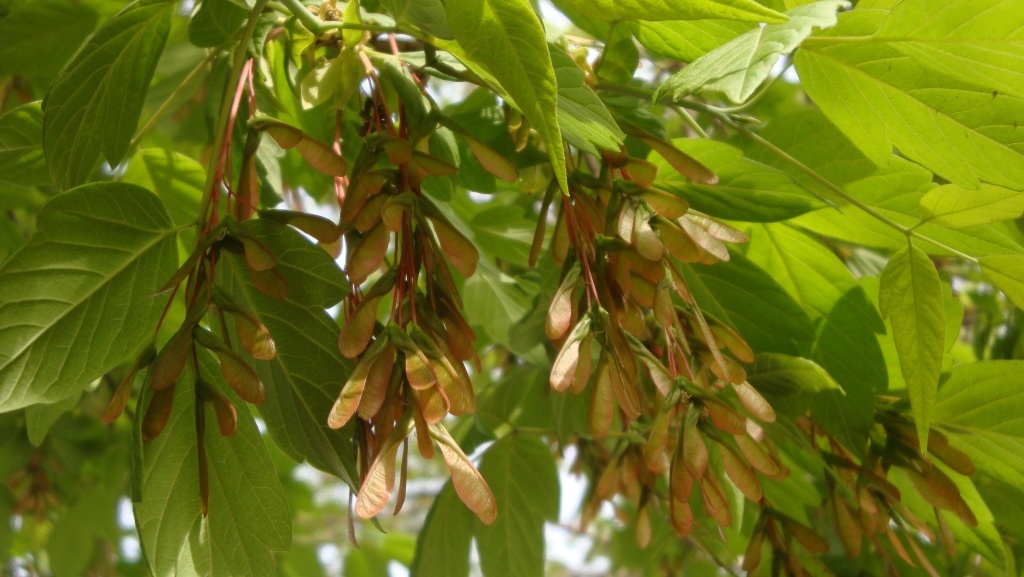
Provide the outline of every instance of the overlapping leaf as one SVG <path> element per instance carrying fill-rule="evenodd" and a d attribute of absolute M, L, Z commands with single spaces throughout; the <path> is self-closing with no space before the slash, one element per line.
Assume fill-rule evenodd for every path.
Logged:
<path fill-rule="evenodd" d="M 40 102 L 33 102 L 14 109 L 0 117 L 0 181 L 27 186 L 45 184 L 50 181 L 42 151 L 42 126 L 43 116 Z"/>
<path fill-rule="evenodd" d="M 653 21 L 672 20 L 697 20 L 707 18 L 715 18 L 761 22 L 785 22 L 785 16 L 751 0 L 562 0 L 566 5 L 588 17 L 600 20 L 649 20 Z"/>
<path fill-rule="evenodd" d="M 1018 145 L 1024 133 L 1024 124 L 1014 122 L 1024 111 L 1024 98 L 1002 94 L 977 80 L 966 82 L 940 72 L 905 54 L 883 37 L 872 36 L 888 13 L 880 10 L 858 10 L 842 15 L 839 25 L 805 42 L 795 61 L 804 88 L 819 107 L 865 155 L 878 165 L 887 165 L 892 157 L 892 147 L 953 183 L 974 189 L 982 181 L 1019 190 L 1024 188 L 1024 152 Z M 976 38 L 982 23 L 972 20 L 972 24 L 961 29 Z M 998 30 L 1006 29 L 1006 24 L 992 22 L 990 26 Z M 927 26 L 911 32 L 927 32 Z"/>
<path fill-rule="evenodd" d="M 930 422 L 930 416 L 935 400 L 944 347 L 944 310 L 941 284 L 935 266 L 924 252 L 911 245 L 892 255 L 881 278 L 879 298 L 882 315 L 891 319 L 896 346 L 898 351 L 902 373 L 906 381 L 915 422 L 924 453 Z"/>
<path fill-rule="evenodd" d="M 826 28 L 836 24 L 836 10 L 850 5 L 844 0 L 823 0 L 794 8 L 786 12 L 789 21 L 753 29 L 704 55 L 668 79 L 655 93 L 655 102 L 668 93 L 677 100 L 688 94 L 700 94 L 706 92 L 720 92 L 734 102 L 744 102 L 763 83 L 780 57 L 793 51 L 816 28 Z"/>
<path fill-rule="evenodd" d="M 528 0 L 445 0 L 449 23 L 456 39 L 465 50 L 469 58 L 486 67 L 538 131 L 546 146 L 556 178 L 563 191 L 567 192 L 565 156 L 557 118 L 557 84 L 542 25 Z"/>
<path fill-rule="evenodd" d="M 601 100 L 585 82 L 585 74 L 570 56 L 558 48 L 550 47 L 550 53 L 557 84 L 557 115 L 559 126 L 565 138 L 570 144 L 596 155 L 599 149 L 617 151 L 625 136 Z"/>
<path fill-rule="evenodd" d="M 136 186 L 110 182 L 84 186 L 54 197 L 38 215 L 38 231 L 31 243 L 9 259 L 0 270 L 0 410 L 11 410 L 36 402 L 52 402 L 65 398 L 131 357 L 152 333 L 164 301 L 148 296 L 161 287 L 177 266 L 174 230 L 165 208 L 151 192 Z"/>
<path fill-rule="evenodd" d="M 101 153 L 109 165 L 117 165 L 124 155 L 135 132 L 147 90 L 168 35 L 173 11 L 178 3 L 171 0 L 137 0 L 123 9 L 101 26 L 63 71 L 51 87 L 44 101 L 43 144 L 50 173 L 60 188 L 67 189 L 86 181 Z"/>

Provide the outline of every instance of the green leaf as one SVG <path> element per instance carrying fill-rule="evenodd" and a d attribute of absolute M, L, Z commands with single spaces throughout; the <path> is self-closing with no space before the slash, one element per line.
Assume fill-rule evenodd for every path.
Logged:
<path fill-rule="evenodd" d="M 79 391 L 56 403 L 32 405 L 26 408 L 25 417 L 29 440 L 35 446 L 41 446 L 53 424 L 65 413 L 75 408 L 83 393 Z"/>
<path fill-rule="evenodd" d="M 538 439 L 530 437 L 507 436 L 494 443 L 483 456 L 479 469 L 493 492 L 498 506 L 498 517 L 492 525 L 484 525 L 477 520 L 474 524 L 484 577 L 533 577 L 544 574 L 544 521 L 557 519 L 559 508 L 559 482 L 557 470 L 550 449 Z"/>
<path fill-rule="evenodd" d="M 787 11 L 788 21 L 756 28 L 745 33 L 699 58 L 675 74 L 659 87 L 654 96 L 655 103 L 664 95 L 671 94 L 672 100 L 680 100 L 684 95 L 711 92 L 721 93 L 734 102 L 738 103 L 747 100 L 765 80 L 780 57 L 791 52 L 817 28 L 823 29 L 836 25 L 836 10 L 850 6 L 845 0 L 824 0 L 797 7 Z"/>
<path fill-rule="evenodd" d="M 600 150 L 617 151 L 625 136 L 604 104 L 585 81 L 587 76 L 571 57 L 562 50 L 553 46 L 549 46 L 551 58 L 557 83 L 557 118 L 563 136 L 570 144 L 598 156 Z"/>
<path fill-rule="evenodd" d="M 707 19 L 690 21 L 683 20 L 658 22 L 644 21 L 634 21 L 630 23 L 634 35 L 641 44 L 653 54 L 686 62 L 692 62 L 696 59 L 755 27 L 754 23 L 728 20 Z"/>
<path fill-rule="evenodd" d="M 277 259 L 276 269 L 288 283 L 288 300 L 314 308 L 326 309 L 335 305 L 348 295 L 349 285 L 344 274 L 333 259 L 323 250 L 312 244 L 296 231 L 288 226 L 269 219 L 255 219 L 241 223 L 241 228 L 261 241 Z"/>
<path fill-rule="evenodd" d="M 285 493 L 263 439 L 246 404 L 223 382 L 216 362 L 210 353 L 200 355 L 200 368 L 203 379 L 216 387 L 231 400 L 237 413 L 237 431 L 233 437 L 223 437 L 215 423 L 213 407 L 207 406 L 205 440 L 209 470 L 209 507 L 204 526 L 208 532 L 207 551 L 213 575 L 233 576 L 264 575 L 273 573 L 275 564 L 270 551 L 287 550 L 291 542 L 291 515 Z M 193 548 L 193 557 L 199 556 Z"/>
<path fill-rule="evenodd" d="M 1024 490 L 1024 462 L 1019 457 L 1024 451 L 1024 389 L 1019 386 L 1020 375 L 1024 373 L 1024 361 L 986 361 L 957 366 L 952 369 L 939 391 L 932 419 L 950 438 L 951 444 L 969 454 L 978 470 L 1018 490 Z"/>
<path fill-rule="evenodd" d="M 799 394 L 808 394 L 822 391 L 835 390 L 842 391 L 840 385 L 819 365 L 808 359 L 773 353 L 761 353 L 756 356 L 754 362 L 747 368 L 748 382 L 760 391 L 776 395 Z"/>
<path fill-rule="evenodd" d="M 206 48 L 219 46 L 228 42 L 234 35 L 245 20 L 248 12 L 244 7 L 231 0 L 203 0 L 202 4 L 191 20 L 188 30 L 189 40 L 196 46 Z"/>
<path fill-rule="evenodd" d="M 812 415 L 829 434 L 837 438 L 848 448 L 858 453 L 862 453 L 868 433 L 874 422 L 875 394 L 886 391 L 889 378 L 885 359 L 875 334 L 884 332 L 884 326 L 875 308 L 860 286 L 853 286 L 840 297 L 820 326 L 812 357 L 835 378 L 845 391 L 845 395 L 835 391 L 819 392 L 811 401 Z"/>
<path fill-rule="evenodd" d="M 449 40 L 454 38 L 445 13 L 445 7 L 442 0 L 381 0 L 381 4 L 398 24 L 410 24 L 438 38 Z"/>
<path fill-rule="evenodd" d="M 27 186 L 48 184 L 50 180 L 42 150 L 42 129 L 43 115 L 40 102 L 36 101 L 16 108 L 0 117 L 0 182 L 4 182 Z"/>
<path fill-rule="evenodd" d="M 1022 18 L 1019 4 L 1011 0 L 906 0 L 897 5 L 882 23 L 875 38 L 887 42 L 899 51 L 938 72 L 961 80 L 1024 98 L 1024 37 L 1021 33 Z"/>
<path fill-rule="evenodd" d="M 761 22 L 785 22 L 786 16 L 750 0 L 561 0 L 570 8 L 588 17 L 600 20 L 648 20 L 652 21 L 675 20 L 699 20 L 707 18 L 715 18 Z"/>
<path fill-rule="evenodd" d="M 85 183 L 94 167 L 100 153 L 111 166 L 117 165 L 127 150 L 136 128 L 147 90 L 168 35 L 172 14 L 178 2 L 170 0 L 137 0 L 123 9 L 102 25 L 57 78 L 44 99 L 43 143 L 50 174 L 61 190 Z"/>
<path fill-rule="evenodd" d="M 178 226 L 184 226 L 195 222 L 199 211 L 207 170 L 198 162 L 177 152 L 161 149 L 147 149 L 141 151 L 132 158 L 121 180 L 126 183 L 135 184 L 150 189 L 160 197 L 167 209 L 174 224 Z"/>
<path fill-rule="evenodd" d="M 1021 217 L 1024 212 L 1024 193 L 990 185 L 983 184 L 976 190 L 970 190 L 951 184 L 935 187 L 920 200 L 921 211 L 925 221 L 953 228 L 984 224 Z"/>
<path fill-rule="evenodd" d="M 94 10 L 79 2 L 56 0 L 41 0 L 30 2 L 20 2 L 6 5 L 10 10 L 0 21 L 0 38 L 5 39 L 0 46 L 0 76 L 29 75 L 39 75 L 48 79 L 58 72 L 96 25 L 97 15 Z"/>
<path fill-rule="evenodd" d="M 565 155 L 557 117 L 557 84 L 542 25 L 528 0 L 445 0 L 449 23 L 455 37 L 471 59 L 485 66 L 496 79 L 539 133 L 546 146 L 556 178 L 563 192 L 568 192 Z"/>
<path fill-rule="evenodd" d="M 58 401 L 83 388 L 131 356 L 150 338 L 165 299 L 150 297 L 172 274 L 177 265 L 174 228 L 158 197 L 137 186 L 108 182 L 83 186 L 53 198 L 40 212 L 37 222 L 38 231 L 30 244 L 11 257 L 0 270 L 0 412 L 36 403 Z M 53 355 L 60 350 L 59 362 Z"/>
<path fill-rule="evenodd" d="M 191 562 L 191 553 L 187 545 L 188 537 L 193 527 L 199 523 L 202 515 L 199 488 L 198 456 L 195 422 L 195 387 L 192 369 L 188 368 L 176 384 L 171 414 L 161 434 L 144 446 L 143 455 L 142 500 L 133 504 L 135 520 L 145 557 L 155 577 L 190 577 L 190 573 L 178 566 Z"/>
<path fill-rule="evenodd" d="M 798 343 L 805 343 L 814 340 L 814 328 L 808 316 L 786 291 L 766 272 L 738 253 L 730 251 L 731 260 L 710 266 L 702 265 L 688 265 L 681 268 L 695 299 L 702 309 L 736 330 L 755 350 L 797 355 L 799 350 Z"/>
<path fill-rule="evenodd" d="M 272 250 L 279 246 L 291 246 L 285 253 L 275 251 L 281 269 L 289 283 L 289 295 L 283 299 L 274 299 L 263 294 L 252 285 L 243 257 L 228 254 L 224 274 L 217 277 L 228 293 L 251 310 L 267 328 L 276 343 L 276 356 L 270 361 L 254 360 L 253 365 L 265 388 L 267 401 L 260 409 L 271 437 L 278 446 L 294 460 L 307 460 L 312 466 L 337 476 L 353 487 L 358 487 L 354 448 L 348 430 L 333 430 L 327 427 L 327 417 L 352 368 L 351 363 L 341 356 L 337 343 L 340 331 L 336 323 L 323 309 L 311 306 L 308 301 L 298 299 L 292 288 L 294 277 L 288 273 L 288 266 L 304 263 L 318 263 L 324 258 L 337 268 L 321 249 L 310 244 L 296 232 L 277 224 L 284 231 L 262 238 Z M 288 238 L 276 244 L 275 237 Z"/>
<path fill-rule="evenodd" d="M 475 515 L 463 505 L 453 487 L 452 482 L 448 481 L 435 499 L 417 536 L 415 553 L 410 570 L 411 577 L 469 577 L 469 558 Z"/>
<path fill-rule="evenodd" d="M 748 233 L 750 240 L 747 246 L 746 257 L 763 269 L 773 271 L 773 277 L 803 308 L 814 319 L 826 317 L 843 294 L 856 285 L 853 276 L 838 257 L 815 238 L 783 224 L 752 225 Z"/>
<path fill-rule="evenodd" d="M 659 168 L 655 186 L 683 197 L 697 210 L 719 218 L 752 222 L 767 222 L 785 220 L 825 206 L 813 197 L 784 172 L 746 157 L 741 150 L 726 143 L 707 139 L 681 139 L 671 141 L 675 146 L 714 172 L 718 177 L 718 184 L 710 185 L 690 181 L 673 168 L 659 153 L 652 151 L 647 159 Z"/>
<path fill-rule="evenodd" d="M 491 343 L 508 344 L 510 339 L 509 330 L 515 322 L 523 318 L 530 308 L 530 298 L 529 285 L 500 271 L 488 260 L 481 259 L 475 274 L 465 282 L 462 293 L 465 315 L 479 336 L 486 336 Z"/>
<path fill-rule="evenodd" d="M 1024 113 L 1024 99 L 995 93 L 988 87 L 958 80 L 932 69 L 905 55 L 883 38 L 872 36 L 887 12 L 856 10 L 842 14 L 839 25 L 805 42 L 795 58 L 797 70 L 807 93 L 822 110 L 868 158 L 882 167 L 892 160 L 892 147 L 951 182 L 973 189 L 982 181 L 1015 189 L 1024 189 L 1024 151 L 1017 146 L 1024 134 L 1024 124 L 1013 122 Z"/>
<path fill-rule="evenodd" d="M 1024 309 L 1024 255 L 996 255 L 979 258 L 979 263 L 983 271 L 1004 294 L 1019 308 Z"/>
<path fill-rule="evenodd" d="M 911 244 L 892 255 L 880 279 L 879 301 L 883 318 L 891 318 L 896 347 L 899 354 L 901 371 L 906 381 L 914 419 L 921 442 L 921 452 L 925 453 L 932 409 L 934 405 L 944 349 L 944 309 L 941 283 L 933 262 L 925 253 Z"/>

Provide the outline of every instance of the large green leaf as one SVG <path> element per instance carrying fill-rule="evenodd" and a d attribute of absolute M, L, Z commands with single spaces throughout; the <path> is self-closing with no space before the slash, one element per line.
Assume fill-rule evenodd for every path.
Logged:
<path fill-rule="evenodd" d="M 4 182 L 28 186 L 46 184 L 50 182 L 42 149 L 42 129 L 43 115 L 40 102 L 36 101 L 14 109 L 0 117 L 0 182 Z"/>
<path fill-rule="evenodd" d="M 77 406 L 82 395 L 82 391 L 77 391 L 66 398 L 55 403 L 33 405 L 26 407 L 25 413 L 26 427 L 30 442 L 37 447 L 41 445 L 54 423 L 67 412 Z"/>
<path fill-rule="evenodd" d="M 902 373 L 906 382 L 914 419 L 920 437 L 922 453 L 926 447 L 931 415 L 935 399 L 944 348 L 944 308 L 941 283 L 933 262 L 924 252 L 911 244 L 892 255 L 880 279 L 879 302 L 883 317 L 890 318 Z"/>
<path fill-rule="evenodd" d="M 446 17 L 444 3 L 440 0 L 381 0 L 381 4 L 399 24 L 410 24 L 436 37 L 449 40 L 454 38 Z"/>
<path fill-rule="evenodd" d="M 822 110 L 866 156 L 880 166 L 891 162 L 893 145 L 904 155 L 952 182 L 975 189 L 981 181 L 1024 190 L 1024 124 L 1015 121 L 1024 111 L 1024 99 L 994 92 L 991 86 L 958 80 L 935 70 L 904 54 L 882 37 L 872 36 L 888 12 L 877 10 L 857 10 L 841 15 L 839 25 L 805 41 L 795 60 L 804 89 Z"/>
<path fill-rule="evenodd" d="M 840 385 L 819 365 L 808 359 L 773 353 L 761 353 L 756 356 L 754 361 L 747 369 L 748 381 L 760 391 L 775 395 L 798 394 L 841 389 Z"/>
<path fill-rule="evenodd" d="M 714 18 L 763 22 L 785 22 L 786 16 L 750 0 L 561 0 L 569 7 L 588 17 L 600 20 L 649 20 L 653 21 L 676 20 L 699 20 L 707 18 Z"/>
<path fill-rule="evenodd" d="M 0 76 L 17 75 L 42 75 L 48 78 L 57 73 L 95 26 L 97 21 L 97 14 L 85 4 L 67 0 L 40 0 L 29 2 L 19 2 L 5 5 L 11 9 L 0 21 L 0 38 L 4 39 L 0 46 Z"/>
<path fill-rule="evenodd" d="M 696 59 L 755 27 L 755 23 L 727 20 L 707 19 L 691 21 L 683 20 L 658 22 L 646 21 L 637 21 L 631 22 L 632 31 L 637 40 L 653 54 L 690 63 Z"/>
<path fill-rule="evenodd" d="M 468 577 L 470 546 L 473 535 L 473 526 L 474 514 L 462 504 L 450 481 L 444 486 L 436 498 L 417 537 L 415 554 L 410 570 L 411 577 Z"/>
<path fill-rule="evenodd" d="M 159 196 L 167 208 L 172 220 L 176 225 L 183 226 L 196 221 L 200 206 L 207 170 L 198 162 L 179 153 L 162 149 L 147 149 L 141 151 L 133 157 L 121 179 L 124 182 L 138 185 L 150 189 Z"/>
<path fill-rule="evenodd" d="M 981 258 L 979 262 L 982 269 L 998 288 L 1005 293 L 1010 300 L 1020 308 L 1024 310 L 1024 255 L 995 255 Z"/>
<path fill-rule="evenodd" d="M 468 57 L 487 68 L 539 133 L 546 146 L 557 181 L 564 192 L 568 192 L 565 156 L 557 116 L 557 84 L 542 25 L 528 0 L 444 0 L 449 23 L 457 41 L 465 50 Z"/>
<path fill-rule="evenodd" d="M 147 562 L 155 577 L 191 577 L 192 573 L 179 566 L 191 562 L 191 554 L 187 543 L 190 532 L 200 521 L 202 515 L 199 488 L 198 453 L 196 441 L 195 414 L 195 391 L 194 376 L 189 367 L 175 385 L 174 398 L 171 414 L 161 434 L 145 446 L 143 453 L 142 500 L 133 504 L 135 521 Z"/>
<path fill-rule="evenodd" d="M 835 304 L 855 283 L 852 275 L 839 258 L 819 241 L 804 233 L 782 224 L 751 225 L 748 233 L 750 238 L 746 254 L 749 259 L 763 269 L 773 271 L 773 277 L 804 309 L 814 319 L 827 316 Z"/>
<path fill-rule="evenodd" d="M 697 210 L 719 218 L 752 222 L 782 221 L 825 206 L 784 172 L 746 157 L 741 150 L 726 143 L 707 139 L 675 139 L 672 144 L 715 172 L 719 179 L 717 184 L 709 185 L 690 181 L 673 168 L 659 153 L 652 151 L 648 159 L 659 168 L 655 186 L 683 197 Z"/>
<path fill-rule="evenodd" d="M 224 383 L 214 358 L 208 353 L 201 356 L 201 372 L 204 380 L 218 387 L 232 402 L 237 413 L 237 431 L 233 437 L 223 437 L 216 425 L 216 417 L 212 407 L 207 406 L 205 440 L 209 470 L 209 507 L 204 526 L 206 534 L 204 556 L 208 557 L 213 576 L 231 576 L 271 575 L 275 565 L 270 551 L 287 550 L 291 542 L 291 516 L 286 496 L 264 441 L 246 404 Z M 199 558 L 199 553 L 193 547 L 192 556 Z"/>
<path fill-rule="evenodd" d="M 61 189 L 71 188 L 87 180 L 101 154 L 110 165 L 117 165 L 127 150 L 136 128 L 147 90 L 168 35 L 172 14 L 178 3 L 172 0 L 137 0 L 123 9 L 101 26 L 58 77 L 44 99 L 43 143 L 50 174 Z"/>
<path fill-rule="evenodd" d="M 655 102 L 668 93 L 675 101 L 689 94 L 701 94 L 705 92 L 721 93 L 734 102 L 742 102 L 751 96 L 764 81 L 780 57 L 791 52 L 817 28 L 827 28 L 836 24 L 836 10 L 850 6 L 845 0 L 823 0 L 794 8 L 786 12 L 789 20 L 778 24 L 771 24 L 751 30 L 704 55 L 675 74 L 659 87 L 654 97 Z"/>
<path fill-rule="evenodd" d="M 244 7 L 233 0 L 204 0 L 202 4 L 191 20 L 188 31 L 190 40 L 196 47 L 215 47 L 227 43 L 245 20 L 248 12 Z"/>
<path fill-rule="evenodd" d="M 853 286 L 836 302 L 819 328 L 813 356 L 821 366 L 827 370 L 842 387 L 845 394 L 835 391 L 819 392 L 811 401 L 812 414 L 828 433 L 838 439 L 851 450 L 860 453 L 864 446 L 868 433 L 874 422 L 875 393 L 887 391 L 888 373 L 884 356 L 875 334 L 884 332 L 884 326 L 875 308 L 860 286 Z"/>
<path fill-rule="evenodd" d="M 158 197 L 137 186 L 109 182 L 83 186 L 53 198 L 41 211 L 37 220 L 38 231 L 30 244 L 11 257 L 0 269 L 0 410 L 7 411 L 38 402 L 53 402 L 68 397 L 132 356 L 151 336 L 165 300 L 148 296 L 160 288 L 177 266 L 174 228 Z"/>
<path fill-rule="evenodd" d="M 617 151 L 625 137 L 603 102 L 586 83 L 586 75 L 576 62 L 566 53 L 558 48 L 551 46 L 550 53 L 557 83 L 557 115 L 559 126 L 566 141 L 580 149 L 599 155 L 599 150 Z"/>
<path fill-rule="evenodd" d="M 888 43 L 904 54 L 943 74 L 1020 97 L 1024 97 L 1024 18 L 1019 3 L 1014 0 L 905 0 L 896 6 L 882 24 L 875 38 Z"/>
<path fill-rule="evenodd" d="M 703 309 L 736 330 L 755 350 L 797 355 L 799 351 L 798 343 L 806 343 L 814 340 L 814 327 L 807 315 L 800 306 L 769 274 L 740 254 L 731 251 L 731 260 L 711 265 L 686 265 L 682 270 L 695 299 Z"/>
<path fill-rule="evenodd" d="M 927 193 L 920 201 L 921 210 L 925 221 L 950 227 L 963 227 L 984 224 L 1021 217 L 1024 212 L 1024 192 L 983 184 L 976 190 L 969 190 L 955 185 L 949 184 L 937 187 Z"/>
<path fill-rule="evenodd" d="M 933 414 L 934 423 L 950 435 L 953 445 L 969 454 L 977 468 L 996 479 L 1019 490 L 1024 490 L 1024 462 L 1019 458 L 1024 452 L 1024 389 L 1020 385 L 1020 375 L 1024 374 L 1024 361 L 988 361 L 957 366 L 952 369 L 939 391 Z"/>
<path fill-rule="evenodd" d="M 479 548 L 481 568 L 485 577 L 533 577 L 544 574 L 544 520 L 556 520 L 559 509 L 559 480 L 552 453 L 546 445 L 534 437 L 507 436 L 494 443 L 484 455 L 479 468 L 494 494 L 498 509 L 497 519 L 490 526 L 475 521 L 475 535 Z"/>
<path fill-rule="evenodd" d="M 255 360 L 254 366 L 266 390 L 268 402 L 260 408 L 271 437 L 291 458 L 307 461 L 315 467 L 338 476 L 353 487 L 359 486 L 351 435 L 345 430 L 336 431 L 327 427 L 327 417 L 336 398 L 351 372 L 351 363 L 341 356 L 337 343 L 340 328 L 324 310 L 301 298 L 300 286 L 305 275 L 314 270 L 321 273 L 306 280 L 312 285 L 336 286 L 343 279 L 342 274 L 324 251 L 308 242 L 296 232 L 276 223 L 265 223 L 259 227 L 277 227 L 277 232 L 260 236 L 279 259 L 278 267 L 289 284 L 289 295 L 283 299 L 274 299 L 258 291 L 251 282 L 243 258 L 231 255 L 226 258 L 225 274 L 218 277 L 228 292 L 252 311 L 268 329 L 276 343 L 276 356 L 270 361 Z"/>

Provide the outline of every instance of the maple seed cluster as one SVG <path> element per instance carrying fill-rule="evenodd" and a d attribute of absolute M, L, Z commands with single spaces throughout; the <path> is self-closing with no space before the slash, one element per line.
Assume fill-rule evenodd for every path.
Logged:
<path fill-rule="evenodd" d="M 415 429 L 418 450 L 425 459 L 433 458 L 435 442 L 451 472 L 454 489 L 467 506 L 487 525 L 495 520 L 498 510 L 490 488 L 441 423 L 446 416 L 475 412 L 476 401 L 466 362 L 481 368 L 473 344 L 476 336 L 461 313 L 461 299 L 448 265 L 467 278 L 474 273 L 479 257 L 477 249 L 420 190 L 425 177 L 454 175 L 458 168 L 428 154 L 428 140 L 412 141 L 401 102 L 397 130 L 378 90 L 369 102 L 363 132 L 367 135 L 353 167 L 340 212 L 348 247 L 347 270 L 351 284 L 357 288 L 383 268 L 366 291 L 353 290 L 346 306 L 347 318 L 339 337 L 340 353 L 358 361 L 328 417 L 328 426 L 339 429 L 357 415 L 356 430 L 362 480 L 354 510 L 362 518 L 371 518 L 384 509 L 394 489 L 398 448 L 404 447 L 395 513 L 403 507 L 409 434 Z M 386 324 L 378 323 L 379 308 L 386 301 L 392 306 Z M 386 261 L 393 242 L 394 261 Z"/>

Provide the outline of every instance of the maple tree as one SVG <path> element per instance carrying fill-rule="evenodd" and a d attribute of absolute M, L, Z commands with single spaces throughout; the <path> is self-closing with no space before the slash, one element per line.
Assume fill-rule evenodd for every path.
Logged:
<path fill-rule="evenodd" d="M 0 479 L 0 548 L 13 574 L 314 575 L 326 572 L 324 545 L 344 560 L 345 575 L 382 575 L 396 561 L 416 577 L 468 575 L 475 563 L 485 577 L 573 573 L 545 555 L 545 524 L 558 521 L 563 478 L 583 479 L 573 527 L 622 574 L 880 575 L 1015 575 L 1024 536 L 1024 345 L 1020 339 L 1024 286 L 1024 12 L 1018 0 L 553 0 L 331 0 L 309 5 L 299 0 L 0 0 Z M 118 507 L 129 506 L 135 526 L 119 525 Z M 415 489 L 419 479 L 442 479 L 435 490 Z"/>

